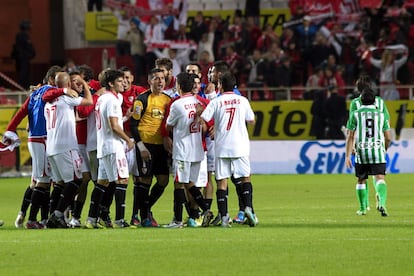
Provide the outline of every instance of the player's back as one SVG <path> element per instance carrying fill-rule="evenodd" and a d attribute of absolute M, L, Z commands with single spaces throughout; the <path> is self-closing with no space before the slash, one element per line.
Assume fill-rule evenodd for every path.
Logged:
<path fill-rule="evenodd" d="M 215 137 L 216 157 L 240 157 L 249 155 L 250 147 L 248 134 L 246 125 L 246 121 L 254 120 L 254 114 L 247 99 L 245 97 L 237 95 L 232 92 L 229 93 L 225 92 L 220 96 L 211 101 L 209 105 L 212 105 L 215 110 L 214 116 L 215 132 Z"/>
<path fill-rule="evenodd" d="M 75 116 L 74 107 L 80 105 L 82 98 L 72 98 L 64 95 L 59 97 L 51 103 L 46 103 L 44 113 L 46 119 L 47 131 L 47 152 L 49 156 L 78 148 L 77 138 L 76 135 Z"/>
<path fill-rule="evenodd" d="M 197 114 L 197 106 L 199 102 L 192 94 L 188 94 L 179 98 L 172 103 L 170 110 L 169 118 L 167 120 L 167 124 L 171 124 L 174 125 L 173 132 L 173 158 L 179 160 L 194 162 L 197 162 L 202 160 L 204 156 L 204 151 L 202 143 L 202 131 Z"/>
<path fill-rule="evenodd" d="M 122 140 L 119 136 L 114 133 L 110 124 L 109 117 L 117 117 L 119 126 L 122 128 L 122 117 L 121 102 L 119 98 L 111 92 L 107 92 L 102 95 L 98 98 L 95 108 L 95 113 L 97 136 L 97 157 L 100 158 L 109 154 L 115 153 L 118 145 L 121 144 L 122 146 Z"/>
<path fill-rule="evenodd" d="M 355 131 L 356 162 L 362 164 L 369 164 L 386 163 L 385 155 L 386 155 L 384 132 L 390 128 L 388 117 L 387 119 L 385 112 L 381 112 L 374 104 L 369 106 L 363 106 L 351 113 L 347 127 L 347 128 Z"/>

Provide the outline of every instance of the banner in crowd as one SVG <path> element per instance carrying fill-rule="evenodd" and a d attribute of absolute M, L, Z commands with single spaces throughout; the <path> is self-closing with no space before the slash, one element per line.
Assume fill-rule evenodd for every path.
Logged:
<path fill-rule="evenodd" d="M 292 14 L 294 14 L 298 6 L 302 6 L 306 14 L 314 15 L 318 14 L 333 13 L 338 15 L 343 14 L 355 13 L 360 11 L 360 0 L 289 0 L 289 6 Z"/>
<path fill-rule="evenodd" d="M 85 14 L 85 39 L 88 41 L 115 41 L 117 36 L 118 20 L 112 12 L 89 12 Z M 290 13 L 288 8 L 283 8 L 281 9 L 261 9 L 260 22 L 262 29 L 264 25 L 268 24 L 272 25 L 276 33 L 280 35 L 282 34 L 283 24 L 290 19 Z M 224 21 L 231 22 L 234 14 L 234 10 L 221 10 L 213 10 L 203 11 L 203 14 L 207 20 L 219 14 Z M 188 30 L 193 22 L 197 11 L 188 11 L 187 16 L 188 14 L 187 24 Z"/>
<path fill-rule="evenodd" d="M 350 169 L 346 168 L 345 161 L 345 141 L 251 141 L 251 155 L 250 155 L 252 174 L 354 174 L 354 168 Z M 414 173 L 414 164 L 414 140 L 408 140 L 400 141 L 393 141 L 387 152 L 387 173 Z"/>

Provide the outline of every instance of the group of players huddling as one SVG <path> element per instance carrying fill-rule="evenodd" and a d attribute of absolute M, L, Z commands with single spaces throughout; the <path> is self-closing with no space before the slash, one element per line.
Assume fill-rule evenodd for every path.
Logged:
<path fill-rule="evenodd" d="M 16 133 L 17 127 L 24 118 L 28 116 L 28 146 L 32 159 L 32 181 L 24 193 L 21 207 L 14 226 L 30 229 L 59 228 L 96 228 L 159 227 L 151 209 L 164 192 L 171 174 L 174 181 L 173 221 L 163 227 L 172 228 L 193 227 L 214 225 L 231 228 L 231 222 L 255 226 L 259 223 L 253 208 L 249 155 L 249 140 L 246 123 L 254 123 L 254 114 L 247 99 L 240 94 L 236 87 L 236 81 L 225 62 L 217 60 L 209 70 L 209 84 L 201 84 L 201 67 L 195 63 L 188 64 L 185 71 L 174 77 L 172 73 L 172 61 L 167 58 L 159 58 L 148 74 L 148 89 L 134 84 L 134 76 L 130 69 L 123 67 L 117 70 L 105 69 L 99 75 L 99 81 L 93 80 L 93 72 L 87 65 L 79 66 L 79 71 L 65 72 L 58 66 L 52 66 L 46 74 L 43 84 L 33 88 L 30 95 L 8 125 L 2 141 L 6 145 L 18 145 L 20 140 Z M 239 203 L 239 212 L 235 218 L 231 219 L 228 212 L 228 177 L 235 185 Z M 132 214 L 129 224 L 125 218 L 125 202 L 130 175 L 134 183 Z M 81 224 L 81 215 L 87 195 L 88 184 L 91 180 L 95 184 L 90 196 L 90 204 L 87 217 Z M 218 213 L 215 218 L 211 208 L 213 196 L 213 177 L 217 183 L 216 196 Z M 110 211 L 113 201 L 115 205 L 115 220 L 110 219 Z M 188 218 L 183 218 L 183 209 L 187 210 Z"/>

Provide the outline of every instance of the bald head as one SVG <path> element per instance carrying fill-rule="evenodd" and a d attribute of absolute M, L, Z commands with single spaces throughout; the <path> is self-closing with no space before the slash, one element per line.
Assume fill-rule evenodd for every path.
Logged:
<path fill-rule="evenodd" d="M 55 83 L 57 87 L 62 88 L 69 88 L 70 86 L 70 77 L 68 73 L 64 72 L 58 72 L 55 77 Z"/>

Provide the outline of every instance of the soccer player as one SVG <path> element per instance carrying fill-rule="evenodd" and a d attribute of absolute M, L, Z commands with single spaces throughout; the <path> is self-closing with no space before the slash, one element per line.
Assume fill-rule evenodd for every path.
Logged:
<path fill-rule="evenodd" d="M 234 77 L 231 73 L 227 72 L 220 76 L 218 84 L 221 94 L 221 96 L 212 100 L 200 116 L 206 123 L 214 118 L 214 122 L 215 132 L 214 136 L 215 142 L 215 167 L 217 186 L 217 190 L 216 194 L 219 211 L 222 220 L 221 227 L 230 227 L 230 218 L 228 213 L 227 198 L 227 179 L 233 175 L 236 178 L 241 178 L 242 198 L 245 207 L 244 212 L 250 226 L 256 226 L 257 222 L 252 209 L 252 184 L 250 178 L 250 163 L 249 159 L 250 151 L 250 143 L 248 135 L 246 123 L 250 124 L 254 124 L 255 120 L 253 111 L 247 99 L 243 96 L 237 95 L 233 92 L 236 82 Z"/>
<path fill-rule="evenodd" d="M 151 208 L 164 192 L 169 180 L 169 156 L 163 144 L 163 137 L 161 134 L 161 126 L 167 106 L 171 99 L 167 94 L 163 93 L 165 85 L 165 76 L 163 70 L 158 68 L 154 68 L 149 72 L 148 81 L 150 88 L 147 92 L 140 94 L 134 102 L 133 114 L 130 120 L 130 129 L 137 146 L 137 163 L 140 176 L 137 191 L 138 204 L 140 211 L 141 225 L 145 227 L 157 227 L 159 226 L 153 217 L 151 212 Z M 153 177 L 154 175 L 157 181 L 150 191 Z"/>
<path fill-rule="evenodd" d="M 230 67 L 225 61 L 221 60 L 216 60 L 213 64 L 208 71 L 208 78 L 209 82 L 204 89 L 204 97 L 211 100 L 215 98 L 220 95 L 220 90 L 218 86 L 219 78 L 225 73 L 230 71 Z M 239 204 L 239 212 L 233 220 L 235 222 L 241 224 L 245 223 L 246 219 L 244 212 L 245 206 L 243 202 L 242 195 L 242 182 L 240 178 L 236 178 L 233 176 L 231 176 L 231 180 L 235 186 Z M 215 170 L 215 166 L 214 145 L 214 140 L 210 139 L 210 137 L 206 137 L 207 149 L 207 159 L 210 184 L 211 182 L 211 176 Z M 213 220 L 212 225 L 220 226 L 221 220 L 220 214 L 219 212 L 215 219 Z M 237 95 L 241 95 L 240 91 L 239 91 L 235 85 L 231 90 Z M 213 189 L 212 185 L 209 189 Z M 257 216 L 255 218 L 257 221 Z"/>
<path fill-rule="evenodd" d="M 18 228 L 22 227 L 28 207 L 32 202 L 29 219 L 25 226 L 28 229 L 39 229 L 44 228 L 49 214 L 49 207 L 51 174 L 48 163 L 46 153 L 46 126 L 44 114 L 44 107 L 45 103 L 42 99 L 42 96 L 49 91 L 51 100 L 65 94 L 72 96 L 77 96 L 77 93 L 71 89 L 55 88 L 55 77 L 56 73 L 62 71 L 62 68 L 58 66 L 51 66 L 47 72 L 44 79 L 48 83 L 36 88 L 26 100 L 7 126 L 5 136 L 7 131 L 15 133 L 18 126 L 24 117 L 28 116 L 29 129 L 28 140 L 28 148 L 32 158 L 32 184 L 26 190 L 23 197 L 22 204 L 14 225 Z M 42 219 L 40 223 L 36 220 L 37 212 L 41 206 L 41 215 Z"/>
<path fill-rule="evenodd" d="M 349 113 L 348 118 L 352 112 L 358 109 L 362 106 L 361 95 L 360 95 L 362 91 L 366 88 L 371 88 L 372 90 L 372 82 L 369 76 L 365 74 L 362 74 L 358 79 L 356 82 L 356 89 L 359 95 L 351 101 L 349 108 Z M 386 104 L 383 99 L 379 96 L 375 96 L 375 101 L 374 105 L 382 112 L 384 112 L 385 115 L 388 120 L 390 119 L 389 111 L 388 110 Z M 369 202 L 369 185 L 365 185 L 367 194 L 366 199 L 366 203 L 367 211 L 371 210 L 370 209 Z M 373 178 L 373 182 L 374 190 L 376 187 L 376 180 L 374 176 Z M 379 208 L 378 203 L 378 198 L 376 193 L 376 209 L 378 209 Z"/>
<path fill-rule="evenodd" d="M 71 212 L 72 218 L 68 221 L 68 225 L 73 228 L 81 227 L 80 219 L 83 208 L 86 198 L 87 194 L 87 190 L 88 184 L 91 178 L 91 174 L 90 170 L 88 154 L 86 149 L 87 137 L 88 134 L 87 129 L 87 118 L 83 118 L 79 116 L 78 107 L 76 109 L 76 133 L 78 141 L 79 153 L 81 157 L 84 162 L 84 171 L 82 171 L 82 182 L 79 188 L 79 190 L 71 207 L 72 208 Z M 83 79 L 78 71 L 73 71 L 69 73 L 70 77 L 71 84 L 71 88 L 78 92 L 80 96 L 84 94 L 84 90 L 88 89 L 90 90 L 89 86 L 85 80 Z"/>
<path fill-rule="evenodd" d="M 129 176 L 128 166 L 123 143 L 127 143 L 127 150 L 133 149 L 134 143 L 123 130 L 123 125 L 121 104 L 122 98 L 121 94 L 124 90 L 124 72 L 117 70 L 109 70 L 105 72 L 103 83 L 107 90 L 104 94 L 99 97 L 95 107 L 97 136 L 97 157 L 99 161 L 98 178 L 97 183 L 91 195 L 91 200 L 89 213 L 85 228 L 98 228 L 101 226 L 97 222 L 100 210 L 100 205 L 107 186 L 111 185 L 115 186 L 116 215 L 114 223 L 114 227 L 124 228 L 130 225 L 124 220 L 125 210 L 125 200 L 127 187 Z"/>
<path fill-rule="evenodd" d="M 352 112 L 347 123 L 348 132 L 346 142 L 346 165 L 348 169 L 352 167 L 351 155 L 355 149 L 355 176 L 357 177 L 356 192 L 360 207 L 356 213 L 359 215 L 366 215 L 367 210 L 366 201 L 367 194 L 366 189 L 366 181 L 369 175 L 374 175 L 376 180 L 375 185 L 379 201 L 379 205 L 378 210 L 382 216 L 389 216 L 386 208 L 387 192 L 387 188 L 385 180 L 386 160 L 386 151 L 391 142 L 391 138 L 389 120 L 384 111 L 379 110 L 375 105 L 375 95 L 372 89 L 368 88 L 364 88 L 361 95 L 362 106 L 358 109 Z"/>
<path fill-rule="evenodd" d="M 47 133 L 46 151 L 52 171 L 53 178 L 56 182 L 62 184 L 63 188 L 56 208 L 51 215 L 47 223 L 47 228 L 67 228 L 67 224 L 63 218 L 64 212 L 69 205 L 73 202 L 74 198 L 77 193 L 82 182 L 82 171 L 84 171 L 85 162 L 79 154 L 79 148 L 76 135 L 75 106 L 84 105 L 89 105 L 93 103 L 91 94 L 89 89 L 84 89 L 84 97 L 71 98 L 64 95 L 52 101 L 45 104 L 44 113 L 46 121 Z M 68 73 L 64 72 L 56 73 L 55 82 L 58 87 L 65 88 L 70 88 L 70 77 Z M 83 83 L 86 87 L 86 82 Z M 45 94 L 43 98 L 45 101 Z"/>
<path fill-rule="evenodd" d="M 97 146 L 97 135 L 95 115 L 95 110 L 96 104 L 100 96 L 105 92 L 105 88 L 99 88 L 92 96 L 93 104 L 89 106 L 78 106 L 77 110 L 79 117 L 87 119 L 87 131 L 86 150 L 88 154 L 89 165 L 90 167 L 91 178 L 95 186 L 97 184 L 98 172 Z M 109 207 L 101 206 L 101 217 L 105 227 L 112 228 L 112 222 L 109 218 Z M 105 72 L 109 70 L 105 68 L 99 75 L 99 79 L 102 80 Z M 111 202 L 105 206 L 110 206 Z"/>
<path fill-rule="evenodd" d="M 123 127 L 126 134 L 133 140 L 130 130 L 130 125 L 129 120 L 132 114 L 132 109 L 135 100 L 137 96 L 147 90 L 146 88 L 133 84 L 134 80 L 134 76 L 132 72 L 129 68 L 124 66 L 119 69 L 124 73 L 124 91 L 122 94 L 123 99 L 122 103 L 123 121 Z M 137 191 L 138 189 L 138 178 L 139 174 L 137 164 L 136 153 L 135 149 L 130 151 L 127 151 L 126 156 L 128 163 L 129 171 L 132 176 L 134 184 L 133 193 L 133 201 L 132 214 L 130 224 L 132 226 L 140 226 L 140 221 L 138 215 Z"/>
<path fill-rule="evenodd" d="M 164 93 L 168 95 L 172 98 L 176 95 L 176 77 L 174 77 L 173 72 L 173 64 L 170 58 L 159 58 L 155 60 L 155 67 L 163 71 L 165 78 L 165 82 Z"/>
<path fill-rule="evenodd" d="M 166 227 L 173 228 L 183 227 L 182 216 L 183 205 L 186 200 L 184 185 L 188 191 L 203 211 L 203 221 L 202 226 L 207 227 L 213 215 L 208 208 L 199 189 L 195 186 L 200 170 L 201 161 L 204 159 L 204 151 L 202 141 L 202 122 L 200 122 L 200 118 L 197 114 L 197 109 L 199 102 L 193 94 L 194 84 L 194 78 L 191 74 L 185 73 L 181 73 L 177 75 L 177 88 L 181 96 L 171 104 L 170 112 L 166 122 L 168 131 L 173 131 L 173 142 L 172 153 L 174 178 L 176 182 L 174 193 L 174 220 Z M 190 214 L 190 219 L 196 220 L 196 218 Z"/>

